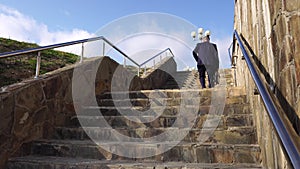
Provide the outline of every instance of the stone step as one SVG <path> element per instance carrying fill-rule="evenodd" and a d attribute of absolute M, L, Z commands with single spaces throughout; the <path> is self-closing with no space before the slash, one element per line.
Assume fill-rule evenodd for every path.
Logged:
<path fill-rule="evenodd" d="M 246 95 L 245 88 L 241 87 L 219 87 L 217 88 L 195 89 L 162 89 L 152 90 L 130 91 L 124 91 L 106 92 L 102 94 L 97 96 L 97 99 L 111 99 L 113 94 L 114 98 L 117 98 L 123 99 L 134 98 L 143 98 L 156 97 L 176 98 L 189 97 L 187 98 L 200 97 L 210 97 L 219 95 L 227 97 Z"/>
<path fill-rule="evenodd" d="M 192 112 L 195 114 L 203 115 L 206 114 L 217 114 L 212 112 L 214 111 L 213 110 L 214 106 L 207 105 L 195 106 L 188 105 L 186 106 L 165 106 L 167 107 L 157 106 L 147 107 L 137 106 L 119 107 L 117 108 L 109 106 L 108 107 L 104 106 L 86 106 L 82 108 L 82 110 L 77 112 L 77 115 L 92 116 L 97 116 L 101 115 L 106 116 L 119 116 L 124 115 L 128 116 L 151 115 L 155 116 L 159 114 L 167 116 L 171 116 L 176 115 L 187 112 Z M 217 112 L 218 115 L 219 114 L 226 115 L 247 114 L 251 114 L 249 104 L 226 104 L 223 109 L 222 112 Z"/>
<path fill-rule="evenodd" d="M 161 89 L 182 89 L 180 90 L 187 89 L 200 89 L 200 85 L 194 80 L 191 80 L 187 79 L 187 80 L 183 82 L 179 82 L 174 80 L 167 81 L 165 85 L 160 88 Z"/>
<path fill-rule="evenodd" d="M 152 116 L 92 116 L 77 116 L 73 118 L 71 122 L 72 126 L 96 127 L 100 127 L 125 128 L 143 128 L 147 127 L 154 128 L 162 128 L 171 127 L 184 128 L 189 127 L 198 128 L 202 128 L 204 124 L 206 128 L 216 127 L 220 128 L 224 128 L 242 126 L 253 126 L 253 116 L 250 114 L 242 114 L 226 116 L 222 115 L 199 115 L 201 116 L 191 114 L 190 115 L 178 116 L 158 116 L 160 117 Z"/>
<path fill-rule="evenodd" d="M 170 78 L 167 82 L 167 83 L 171 82 L 172 83 L 177 82 L 175 83 L 181 84 L 185 83 L 189 81 L 190 82 L 192 82 L 193 79 L 195 79 L 194 75 L 190 74 L 188 75 L 178 74 L 180 75 L 176 74 L 175 76 Z"/>
<path fill-rule="evenodd" d="M 117 129 L 107 128 L 89 127 L 79 128 L 74 128 L 56 127 L 53 139 L 81 140 L 86 140 L 91 138 L 94 140 L 106 142 L 117 140 L 119 138 L 113 133 L 115 132 L 119 133 L 125 136 L 136 138 L 148 138 L 156 136 L 166 132 L 171 132 L 161 137 L 162 140 L 179 141 L 181 140 L 187 142 L 196 142 L 200 140 L 207 143 L 212 143 L 235 144 L 256 144 L 256 133 L 254 127 L 231 127 L 225 130 L 221 129 L 195 129 L 185 128 L 181 129 L 177 128 L 149 128 L 129 129 L 121 128 Z M 205 139 L 206 140 L 201 140 L 201 138 Z"/>
<path fill-rule="evenodd" d="M 199 76 L 197 71 L 188 71 L 184 72 L 176 72 L 174 76 L 167 81 L 165 86 L 162 87 L 162 89 L 200 89 Z M 220 79 L 221 84 L 224 84 L 229 87 L 230 86 L 232 86 L 233 82 L 233 77 L 232 70 L 219 70 Z M 208 84 L 208 76 L 206 79 L 206 80 Z"/>
<path fill-rule="evenodd" d="M 203 97 L 183 98 L 166 98 L 166 96 L 160 96 L 162 97 L 142 98 L 119 98 L 115 97 L 112 99 L 98 99 L 97 101 L 99 106 L 107 106 L 105 107 L 112 106 L 123 107 L 136 106 L 140 106 L 144 107 L 149 106 L 169 106 L 190 105 L 208 105 L 215 104 L 214 99 L 215 98 L 209 97 Z M 227 104 L 242 104 L 247 102 L 247 97 L 244 95 L 240 96 L 236 96 L 225 98 L 221 101 L 224 101 L 226 105 Z"/>
<path fill-rule="evenodd" d="M 23 157 L 14 158 L 9 160 L 7 169 L 242 169 L 240 168 L 247 169 L 259 169 L 263 168 L 260 165 L 251 163 L 222 164 L 221 163 L 215 164 L 217 163 L 196 163 L 174 162 L 141 162 L 118 160 L 109 160 L 111 161 L 103 160 L 92 159 L 74 158 L 61 157 L 43 156 L 27 156 Z"/>
<path fill-rule="evenodd" d="M 176 72 L 174 77 L 189 76 L 193 76 L 198 77 L 199 75 L 198 71 L 196 69 L 195 71 L 185 72 Z M 225 78 L 230 78 L 232 77 L 232 73 L 231 70 L 226 71 L 220 70 L 218 71 L 219 75 Z M 206 75 L 207 77 L 207 74 Z"/>
<path fill-rule="evenodd" d="M 190 71 L 179 71 L 175 73 L 172 78 L 175 79 L 184 79 L 182 80 L 187 79 L 189 78 L 189 77 L 194 75 L 194 73 Z"/>
<path fill-rule="evenodd" d="M 258 145 L 254 144 L 207 144 L 168 142 L 151 142 L 147 143 L 143 142 L 126 142 L 122 141 L 118 142 L 113 142 L 99 143 L 100 147 L 93 142 L 89 141 L 59 140 L 41 140 L 33 143 L 31 147 L 31 155 L 52 156 L 64 157 L 83 158 L 88 158 L 104 160 L 134 160 L 142 162 L 146 161 L 167 162 L 175 162 L 180 161 L 194 163 L 255 163 L 259 164 L 260 160 L 260 149 Z"/>

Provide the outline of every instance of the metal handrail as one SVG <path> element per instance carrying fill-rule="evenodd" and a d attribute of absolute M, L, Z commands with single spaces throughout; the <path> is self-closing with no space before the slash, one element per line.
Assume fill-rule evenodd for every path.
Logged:
<path fill-rule="evenodd" d="M 137 66 L 139 66 L 139 64 L 131 58 L 118 48 L 105 38 L 103 36 L 103 40 L 116 50 L 128 59 L 132 62 Z"/>
<path fill-rule="evenodd" d="M 284 148 L 286 151 L 294 168 L 300 168 L 300 155 L 299 151 L 297 147 L 297 143 L 292 139 L 292 134 L 288 131 L 287 126 L 284 122 L 282 118 L 281 118 L 278 110 L 275 105 L 274 101 L 273 101 L 269 92 L 266 88 L 262 81 L 251 60 L 241 40 L 239 35 L 235 29 L 234 34 L 234 35 L 244 56 L 246 62 L 252 77 L 259 92 L 269 115 L 275 128 L 282 143 Z"/>
<path fill-rule="evenodd" d="M 44 46 L 33 48 L 28 49 L 20 50 L 9 52 L 2 53 L 0 54 L 0 58 L 5 58 L 9 57 L 14 56 L 36 52 L 38 52 L 37 62 L 36 69 L 36 74 L 35 78 L 37 78 L 39 75 L 40 61 L 40 52 L 46 50 L 51 49 L 68 46 L 79 44 L 83 44 L 84 43 L 89 42 L 95 41 L 102 40 L 104 41 L 121 54 L 128 59 L 137 66 L 140 67 L 140 65 L 132 59 L 122 51 L 114 45 L 108 40 L 104 37 L 103 36 L 99 36 L 99 37 L 90 38 L 79 40 L 62 43 L 55 44 L 46 46 Z M 83 59 L 83 45 L 82 46 L 82 53 L 80 61 L 81 63 Z"/>
<path fill-rule="evenodd" d="M 169 50 L 173 57 L 174 57 L 174 55 L 170 48 L 165 49 L 164 51 L 160 52 L 146 61 L 141 64 L 139 64 L 131 58 L 121 50 L 103 36 L 98 36 L 100 37 L 96 37 L 79 40 L 62 43 L 55 44 L 51 45 L 38 47 L 34 48 L 20 50 L 9 52 L 5 52 L 0 54 L 0 59 L 2 58 L 6 58 L 8 57 L 31 53 L 38 52 L 36 69 L 36 73 L 35 77 L 36 79 L 39 75 L 40 65 L 41 59 L 40 52 L 46 50 L 51 49 L 68 46 L 79 44 L 82 44 L 82 49 L 80 61 L 81 63 L 83 60 L 83 53 L 84 48 L 83 44 L 87 42 L 102 40 L 108 44 L 114 49 L 124 56 L 126 58 L 136 65 L 138 68 L 138 77 L 139 75 L 140 69 L 143 65 L 156 58 L 156 57 Z M 104 56 L 104 51 L 103 54 Z"/>
<path fill-rule="evenodd" d="M 68 42 L 55 44 L 51 45 L 38 47 L 34 48 L 27 49 L 14 51 L 10 52 L 1 53 L 0 56 L 0 58 L 5 58 L 7 57 L 20 55 L 30 53 L 37 52 L 45 50 L 57 48 L 62 47 L 73 45 L 81 43 L 83 43 L 93 41 L 100 40 L 104 37 L 94 37 L 96 38 L 92 38 L 80 40 Z"/>
<path fill-rule="evenodd" d="M 171 54 L 173 58 L 174 56 L 174 55 L 171 49 L 169 48 L 168 48 L 164 50 L 155 55 L 144 62 L 140 64 L 140 68 L 141 67 L 150 61 L 161 55 L 163 53 L 167 51 L 169 51 Z"/>

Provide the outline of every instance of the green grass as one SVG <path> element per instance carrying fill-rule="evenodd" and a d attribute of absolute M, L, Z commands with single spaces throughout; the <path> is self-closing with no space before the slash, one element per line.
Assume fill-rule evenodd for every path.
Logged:
<path fill-rule="evenodd" d="M 37 53 L 31 53 L 29 54 L 0 59 L 0 87 L 3 86 L 22 81 L 24 79 L 33 77 L 35 74 Z M 70 64 L 73 64 L 79 60 L 79 56 L 74 54 L 64 52 L 55 50 L 46 50 L 41 52 L 41 61 L 40 74 L 43 74 L 52 71 Z M 38 45 L 33 43 L 21 42 L 9 39 L 0 38 L 0 53 L 8 52 L 25 49 L 34 48 L 38 47 Z"/>

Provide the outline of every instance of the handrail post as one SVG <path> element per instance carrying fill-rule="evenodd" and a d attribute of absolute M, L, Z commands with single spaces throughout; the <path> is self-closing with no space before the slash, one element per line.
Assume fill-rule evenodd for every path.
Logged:
<path fill-rule="evenodd" d="M 123 57 L 123 66 L 125 69 L 126 65 L 126 59 L 127 58 Z"/>
<path fill-rule="evenodd" d="M 41 60 L 40 51 L 39 51 L 37 56 L 36 67 L 36 74 L 34 78 L 37 79 L 39 76 L 40 66 Z"/>
<path fill-rule="evenodd" d="M 234 55 L 232 57 L 231 63 L 232 61 L 232 68 L 235 68 L 237 64 L 237 60 L 238 56 Z"/>
<path fill-rule="evenodd" d="M 231 51 L 233 44 L 233 42 L 232 42 L 229 47 L 228 50 L 229 57 L 231 62 L 231 66 L 232 64 L 232 58 L 233 60 L 232 55 L 231 53 L 233 52 Z"/>
<path fill-rule="evenodd" d="M 138 78 L 140 75 L 140 68 L 142 67 L 138 66 Z"/>
<path fill-rule="evenodd" d="M 105 41 L 103 41 L 103 45 L 102 50 L 103 48 L 102 53 L 103 51 L 102 56 L 106 55 L 105 54 Z"/>
<path fill-rule="evenodd" d="M 84 43 L 82 43 L 82 48 L 81 52 L 80 63 L 84 62 L 83 61 L 84 51 Z"/>

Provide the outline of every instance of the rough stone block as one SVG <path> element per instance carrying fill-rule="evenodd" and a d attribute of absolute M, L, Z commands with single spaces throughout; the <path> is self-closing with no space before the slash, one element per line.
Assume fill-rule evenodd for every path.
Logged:
<path fill-rule="evenodd" d="M 289 1 L 282 1 L 283 3 L 284 8 L 285 6 L 285 10 L 287 10 L 289 12 L 295 11 L 299 11 L 300 7 L 300 4 L 298 0 L 291 0 Z"/>
<path fill-rule="evenodd" d="M 14 112 L 14 108 L 15 104 L 14 95 L 13 95 L 9 93 L 0 93 L 0 114 L 2 121 L 1 119 L 0 128 L 0 134 L 10 135 L 11 129 L 12 129 L 14 116 L 13 117 Z"/>

